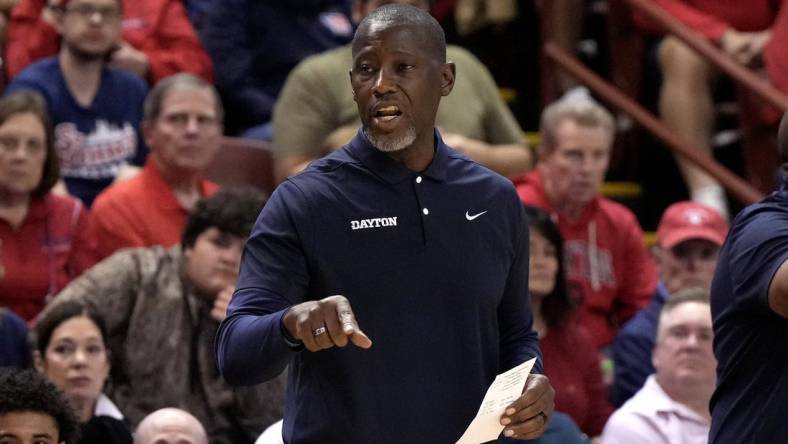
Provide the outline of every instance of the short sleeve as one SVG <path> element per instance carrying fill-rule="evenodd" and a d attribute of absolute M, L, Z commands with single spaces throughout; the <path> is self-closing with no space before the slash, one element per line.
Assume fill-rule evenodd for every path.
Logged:
<path fill-rule="evenodd" d="M 736 299 L 735 303 L 739 305 L 748 305 L 768 309 L 768 292 L 771 281 L 778 268 L 788 259 L 788 211 L 763 211 L 752 216 L 752 220 L 748 224 L 735 226 L 731 231 L 727 248 L 728 268 L 729 276 Z"/>

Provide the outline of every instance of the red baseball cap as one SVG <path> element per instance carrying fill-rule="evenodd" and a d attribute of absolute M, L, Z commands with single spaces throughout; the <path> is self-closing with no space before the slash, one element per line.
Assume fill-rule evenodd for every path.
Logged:
<path fill-rule="evenodd" d="M 680 243 L 692 239 L 702 239 L 710 241 L 718 245 L 722 245 L 727 235 L 728 225 L 722 216 L 713 208 L 691 201 L 682 201 L 670 205 L 664 212 L 657 229 L 657 244 L 664 248 L 671 248 Z"/>

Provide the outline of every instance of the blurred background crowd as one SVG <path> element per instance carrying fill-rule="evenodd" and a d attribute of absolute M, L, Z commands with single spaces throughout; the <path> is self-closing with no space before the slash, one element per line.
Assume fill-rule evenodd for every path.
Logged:
<path fill-rule="evenodd" d="M 530 293 L 547 374 L 556 390 L 556 417 L 541 442 L 660 443 L 705 442 L 710 422 L 708 403 L 716 381 L 708 291 L 730 218 L 777 186 L 780 165 L 774 148 L 777 122 L 788 106 L 788 52 L 778 43 L 788 31 L 788 7 L 783 0 L 279 0 L 0 0 L 2 59 L 0 111 L 0 366 L 8 368 L 0 384 L 0 431 L 25 422 L 22 411 L 43 415 L 62 438 L 80 432 L 79 442 L 154 442 L 168 430 L 198 443 L 280 442 L 284 376 L 257 387 L 230 388 L 214 364 L 213 339 L 233 291 L 244 241 L 267 197 L 279 182 L 348 142 L 360 127 L 348 77 L 354 27 L 375 8 L 388 3 L 406 3 L 430 11 L 445 29 L 448 60 L 457 64 L 457 84 L 439 108 L 436 126 L 448 145 L 512 181 L 526 208 L 531 228 Z"/>

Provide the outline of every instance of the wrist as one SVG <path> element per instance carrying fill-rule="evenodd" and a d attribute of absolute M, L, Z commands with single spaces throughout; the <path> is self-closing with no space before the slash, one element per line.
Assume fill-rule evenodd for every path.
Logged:
<path fill-rule="evenodd" d="M 295 351 L 300 350 L 304 348 L 303 342 L 295 338 L 293 334 L 291 334 L 287 326 L 289 318 L 288 315 L 290 315 L 292 311 L 292 306 L 282 317 L 280 323 L 280 330 L 283 337 L 284 341 L 291 349 Z"/>

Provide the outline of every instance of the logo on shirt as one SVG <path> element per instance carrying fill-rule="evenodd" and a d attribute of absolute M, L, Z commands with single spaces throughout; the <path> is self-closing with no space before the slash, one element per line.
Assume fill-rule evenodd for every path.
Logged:
<path fill-rule="evenodd" d="M 465 216 L 468 221 L 472 221 L 477 218 L 481 216 L 487 212 L 487 210 L 486 210 L 479 213 L 471 215 L 468 211 L 466 211 Z"/>
<path fill-rule="evenodd" d="M 352 231 L 353 230 L 376 228 L 385 227 L 390 227 L 397 226 L 397 217 L 385 217 L 381 218 L 375 218 L 356 220 L 351 220 L 350 222 Z"/>
<path fill-rule="evenodd" d="M 58 124 L 55 129 L 55 147 L 60 160 L 61 174 L 67 177 L 77 177 L 93 179 L 113 178 L 120 168 L 127 163 L 127 160 L 135 155 L 137 146 L 137 138 L 135 129 L 128 121 L 120 125 L 113 124 L 105 120 L 97 119 L 94 130 L 87 134 L 80 131 L 75 124 L 68 122 Z"/>

